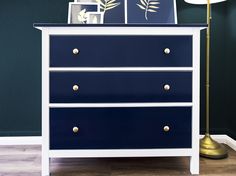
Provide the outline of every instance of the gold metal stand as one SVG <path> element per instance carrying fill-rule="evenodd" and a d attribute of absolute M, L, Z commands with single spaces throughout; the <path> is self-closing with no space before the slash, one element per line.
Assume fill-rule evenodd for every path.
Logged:
<path fill-rule="evenodd" d="M 211 9 L 210 0 L 207 0 L 207 24 L 208 22 L 206 45 L 206 133 L 204 137 L 200 140 L 200 155 L 204 157 L 215 159 L 219 159 L 226 158 L 228 155 L 226 148 L 221 144 L 218 143 L 212 139 L 209 133 L 209 98 L 210 78 L 210 40 L 211 20 Z"/>
<path fill-rule="evenodd" d="M 220 144 L 213 140 L 209 134 L 205 134 L 204 139 L 203 137 L 200 141 L 200 155 L 204 157 L 215 159 L 219 159 L 226 158 L 228 156 L 226 148 L 221 144 Z"/>

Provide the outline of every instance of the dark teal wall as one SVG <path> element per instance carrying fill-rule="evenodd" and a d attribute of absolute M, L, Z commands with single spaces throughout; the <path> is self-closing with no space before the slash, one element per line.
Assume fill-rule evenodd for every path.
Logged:
<path fill-rule="evenodd" d="M 38 1 L 26 0 L 17 1 L 1 0 L 0 3 L 0 94 L 0 136 L 25 135 L 41 135 L 41 86 L 41 33 L 32 27 L 33 22 L 55 22 L 65 23 L 67 20 L 67 10 L 69 0 L 42 0 Z M 211 69 L 211 125 L 212 133 L 224 133 L 236 138 L 236 121 L 234 118 L 234 105 L 236 82 L 234 79 L 234 63 L 236 62 L 234 58 L 236 50 L 236 26 L 234 20 L 236 16 L 236 2 L 232 0 L 227 2 L 215 4 L 212 10 L 213 21 L 212 46 Z M 206 10 L 205 6 L 198 6 L 185 3 L 184 0 L 177 0 L 178 14 L 178 19 L 179 23 L 201 23 L 205 22 Z M 202 32 L 201 77 L 201 128 L 204 132 L 204 121 L 205 105 L 204 101 L 205 59 L 205 32 Z"/>
<path fill-rule="evenodd" d="M 227 111 L 228 125 L 228 134 L 236 139 L 236 102 L 235 104 L 236 96 L 236 68 L 236 21 L 236 1 L 234 0 L 230 0 L 228 1 L 227 20 L 224 22 L 227 23 L 226 36 L 224 35 L 227 39 L 226 62 L 227 60 L 225 71 L 227 75 L 227 90 L 226 94 L 228 98 L 227 108 L 226 106 L 225 108 L 226 113 Z"/>
<path fill-rule="evenodd" d="M 33 28 L 33 22 L 66 22 L 67 18 L 67 14 L 68 0 L 41 0 L 37 1 L 29 0 L 15 0 L 11 1 L 7 0 L 1 0 L 0 3 L 0 86 L 0 136 L 19 135 L 41 135 L 41 74 L 41 32 Z"/>
<path fill-rule="evenodd" d="M 224 89 L 223 86 L 227 84 L 225 79 L 226 75 L 225 71 L 225 62 L 223 58 L 226 53 L 226 39 L 224 35 L 226 29 L 226 25 L 223 24 L 226 19 L 227 6 L 226 2 L 212 5 L 212 26 L 211 45 L 212 43 L 211 52 L 211 56 L 210 73 L 211 77 L 210 98 L 210 109 L 211 123 L 210 127 L 212 133 L 226 133 L 227 129 L 227 124 L 228 122 L 225 118 L 225 108 L 222 108 L 222 106 L 226 106 L 225 102 L 228 102 L 225 95 L 221 93 Z M 202 5 L 193 5 L 185 3 L 184 0 L 178 0 L 178 11 L 179 23 L 191 23 L 206 22 L 206 6 Z M 205 39 L 206 35 L 206 31 L 204 29 L 201 36 L 201 132 L 204 133 L 205 125 L 205 60 L 206 56 L 205 52 L 206 44 L 205 46 L 206 41 Z"/>

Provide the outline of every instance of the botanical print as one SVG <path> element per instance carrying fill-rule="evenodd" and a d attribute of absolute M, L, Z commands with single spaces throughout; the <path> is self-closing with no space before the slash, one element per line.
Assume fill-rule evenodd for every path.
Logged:
<path fill-rule="evenodd" d="M 86 9 L 81 10 L 78 14 L 78 20 L 79 22 L 84 24 L 85 23 L 86 23 L 88 16 L 86 12 Z"/>
<path fill-rule="evenodd" d="M 164 23 L 175 24 L 176 22 L 176 17 L 175 12 L 176 14 L 175 2 L 177 0 L 126 0 L 127 8 L 126 15 L 127 19 L 127 23 L 133 23 L 137 24 L 140 23 L 144 24 L 153 23 L 159 24 Z"/>
<path fill-rule="evenodd" d="M 103 17 L 104 13 L 102 12 L 87 12 L 87 17 L 88 15 L 87 20 L 87 24 L 103 24 Z"/>
<path fill-rule="evenodd" d="M 99 4 L 100 2 L 100 6 L 101 12 L 104 12 L 105 14 L 105 12 L 114 8 L 120 5 L 120 2 L 116 2 L 116 0 L 96 0 Z"/>
<path fill-rule="evenodd" d="M 125 1 L 127 0 L 95 0 L 100 6 L 100 12 L 103 12 L 104 14 L 104 23 L 125 23 Z M 131 1 L 133 0 L 129 0 Z"/>
<path fill-rule="evenodd" d="M 76 3 L 87 4 L 95 3 L 99 5 L 99 8 L 97 12 L 103 12 L 103 15 L 100 17 L 99 18 L 102 18 L 103 23 L 125 23 L 125 1 L 127 0 L 75 0 Z M 80 9 L 81 13 L 80 12 L 77 18 L 81 21 L 78 23 L 87 23 L 88 17 L 86 16 L 86 12 L 91 12 L 91 10 L 87 9 L 85 10 L 87 11 L 81 11 L 84 9 Z M 99 20 L 97 15 L 97 22 L 100 23 L 102 22 Z M 96 17 L 94 21 L 90 21 L 90 23 L 94 23 L 95 23 L 96 19 Z M 92 12 L 94 12 L 93 10 Z M 89 20 L 91 20 L 90 18 Z M 73 22 L 73 19 L 72 20 Z"/>
<path fill-rule="evenodd" d="M 156 10 L 160 7 L 157 6 L 160 4 L 159 0 L 140 0 L 140 3 L 135 4 L 141 9 L 145 11 L 144 16 L 145 14 L 145 18 L 148 22 L 148 12 L 154 13 L 158 11 Z"/>
<path fill-rule="evenodd" d="M 79 3 L 70 3 L 69 12 L 68 23 L 75 24 L 86 24 L 88 16 L 87 12 L 98 12 L 100 9 L 100 5 L 97 3 L 83 3 L 77 2 Z"/>
<path fill-rule="evenodd" d="M 102 19 L 103 23 L 139 23 L 143 24 L 148 23 L 154 23 L 158 24 L 162 23 L 177 24 L 176 9 L 176 0 L 73 0 L 76 2 L 81 4 L 76 11 L 76 17 L 72 16 L 69 22 L 76 23 L 87 23 L 88 19 L 90 20 L 90 23 L 101 23 L 99 19 Z M 95 20 L 89 19 L 87 12 L 103 12 L 102 16 L 93 17 Z M 92 8 L 91 4 L 96 4 L 99 6 L 97 10 L 90 8 Z M 84 7 L 90 4 L 90 6 Z M 78 12 L 79 9 L 79 14 Z"/>
<path fill-rule="evenodd" d="M 92 24 L 97 24 L 98 22 L 97 16 L 94 16 L 92 20 Z"/>

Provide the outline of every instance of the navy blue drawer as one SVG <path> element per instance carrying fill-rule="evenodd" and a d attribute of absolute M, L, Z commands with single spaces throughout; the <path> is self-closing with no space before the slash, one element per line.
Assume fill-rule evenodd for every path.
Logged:
<path fill-rule="evenodd" d="M 60 109 L 61 108 L 50 109 L 50 149 L 131 149 L 154 148 L 191 148 L 191 107 L 180 107 L 178 108 L 83 108 L 73 109 L 75 108 L 68 109 L 64 108 Z M 78 128 L 78 132 L 74 134 L 73 130 L 74 126 Z M 164 131 L 164 126 L 166 130 L 168 125 L 170 131 Z"/>
<path fill-rule="evenodd" d="M 52 35 L 50 38 L 50 66 L 53 67 L 124 67 L 161 67 L 188 67 L 192 66 L 192 36 L 64 36 Z M 72 50 L 76 48 L 80 51 L 78 54 L 74 55 Z M 166 55 L 164 51 L 166 48 L 170 48 L 170 53 Z"/>
<path fill-rule="evenodd" d="M 50 72 L 50 103 L 100 103 L 125 102 L 192 102 L 192 72 Z M 74 85 L 76 85 L 78 90 L 76 91 L 73 90 Z M 165 90 L 165 86 L 169 85 L 169 90 Z"/>

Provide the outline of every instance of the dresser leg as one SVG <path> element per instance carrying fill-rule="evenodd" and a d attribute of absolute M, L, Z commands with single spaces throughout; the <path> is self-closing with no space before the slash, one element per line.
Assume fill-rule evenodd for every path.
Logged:
<path fill-rule="evenodd" d="M 190 170 L 191 174 L 199 174 L 199 155 L 195 155 L 197 156 L 191 156 L 190 159 Z"/>
<path fill-rule="evenodd" d="M 42 176 L 50 176 L 50 171 L 49 167 L 50 161 L 49 163 L 50 159 L 49 158 L 42 155 Z"/>

